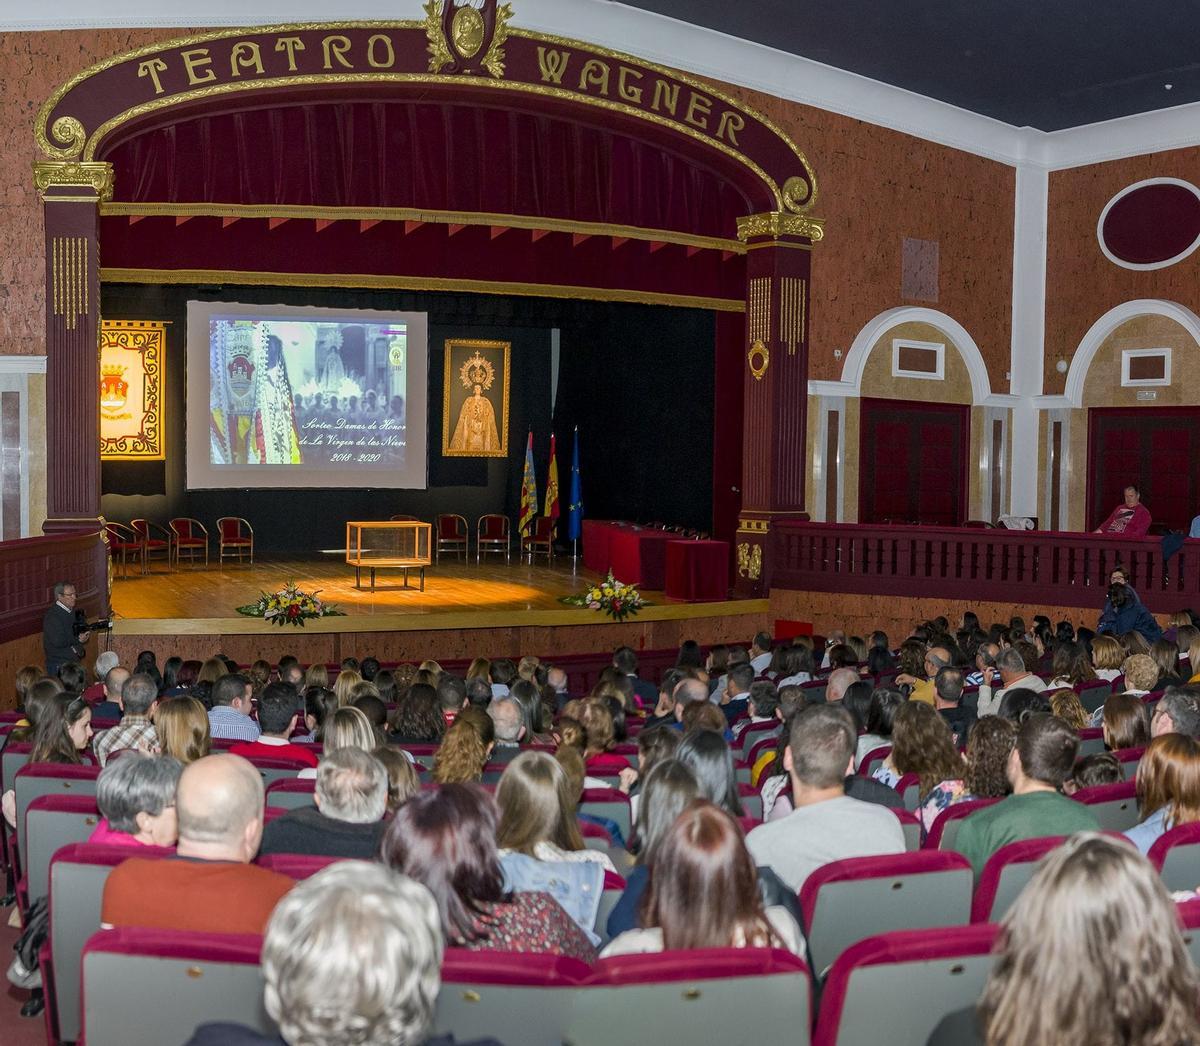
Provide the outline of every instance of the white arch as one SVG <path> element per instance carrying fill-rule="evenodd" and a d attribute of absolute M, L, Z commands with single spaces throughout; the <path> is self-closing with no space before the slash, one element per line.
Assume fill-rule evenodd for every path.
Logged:
<path fill-rule="evenodd" d="M 963 326 L 951 317 L 939 311 L 920 307 L 899 307 L 882 312 L 866 324 L 855 338 L 847 354 L 842 373 L 842 384 L 854 389 L 856 395 L 861 389 L 861 380 L 867 359 L 873 346 L 889 330 L 903 323 L 923 323 L 933 326 L 946 335 L 958 351 L 967 369 L 971 381 L 973 405 L 982 404 L 991 395 L 990 382 L 985 363 L 975 341 Z"/>
<path fill-rule="evenodd" d="M 1173 320 L 1183 327 L 1200 347 L 1200 316 L 1184 306 L 1170 301 L 1154 299 L 1138 299 L 1125 302 L 1113 308 L 1096 320 L 1080 342 L 1072 358 L 1063 394 L 1073 407 L 1082 407 L 1085 380 L 1096 354 L 1106 339 L 1121 325 L 1131 319 L 1146 315 L 1157 315 Z"/>

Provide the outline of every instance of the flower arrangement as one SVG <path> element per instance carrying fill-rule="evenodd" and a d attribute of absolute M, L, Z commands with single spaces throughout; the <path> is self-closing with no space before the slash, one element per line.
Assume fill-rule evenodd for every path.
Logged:
<path fill-rule="evenodd" d="M 346 616 L 333 605 L 319 600 L 319 591 L 309 592 L 300 591 L 294 582 L 289 582 L 283 589 L 272 594 L 263 593 L 255 603 L 235 608 L 238 613 L 248 616 L 260 617 L 267 621 L 281 626 L 289 624 L 298 627 L 304 627 L 306 620 L 330 616 Z"/>
<path fill-rule="evenodd" d="M 563 597 L 562 602 L 567 604 L 602 611 L 619 622 L 634 615 L 647 604 L 634 586 L 624 584 L 616 580 L 610 569 L 604 581 L 594 585 L 581 595 Z"/>

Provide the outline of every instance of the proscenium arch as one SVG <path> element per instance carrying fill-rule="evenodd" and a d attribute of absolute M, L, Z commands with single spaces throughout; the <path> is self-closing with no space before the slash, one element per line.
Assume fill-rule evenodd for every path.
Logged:
<path fill-rule="evenodd" d="M 862 376 L 870 351 L 879 339 L 890 330 L 904 323 L 923 323 L 934 327 L 947 336 L 958 351 L 967 369 L 971 384 L 973 405 L 980 405 L 991 396 L 990 381 L 985 362 L 974 339 L 964 327 L 950 316 L 939 311 L 920 307 L 898 307 L 880 313 L 867 323 L 854 339 L 844 362 L 841 382 L 859 392 Z"/>
<path fill-rule="evenodd" d="M 208 43 L 301 31 L 376 30 L 398 32 L 424 32 L 428 23 L 410 20 L 391 22 L 355 22 L 239 28 L 185 37 L 139 48 L 98 62 L 61 85 L 39 110 L 34 135 L 43 154 L 59 162 L 100 160 L 117 141 L 173 119 L 161 120 L 171 109 L 188 115 L 221 110 L 220 98 L 236 95 L 249 97 L 254 105 L 270 104 L 272 94 L 284 96 L 305 88 L 315 92 L 328 88 L 331 101 L 350 85 L 417 91 L 471 92 L 501 106 L 528 99 L 597 120 L 614 119 L 645 129 L 640 136 L 665 148 L 663 138 L 678 137 L 683 153 L 722 173 L 752 199 L 754 211 L 808 212 L 817 198 L 816 178 L 809 163 L 789 135 L 760 113 L 709 84 L 683 73 L 579 41 L 510 28 L 508 38 L 577 49 L 584 58 L 588 53 L 672 79 L 751 118 L 768 136 L 769 151 L 787 150 L 787 163 L 798 169 L 767 171 L 755 157 L 733 148 L 719 138 L 632 104 L 550 85 L 486 76 L 443 75 L 424 71 L 332 72 L 266 77 L 246 77 L 157 97 L 100 115 L 74 107 L 76 89 L 99 88 L 87 82 L 126 63 Z M 782 165 L 778 154 L 771 156 L 772 165 Z M 87 127 L 74 113 L 95 124 Z"/>
<path fill-rule="evenodd" d="M 1086 379 L 1092 363 L 1101 346 L 1118 327 L 1134 318 L 1150 315 L 1160 316 L 1174 321 L 1184 328 L 1200 348 L 1200 316 L 1186 307 L 1175 302 L 1156 299 L 1138 299 L 1125 302 L 1111 309 L 1094 322 L 1080 342 L 1072 358 L 1063 393 L 1073 407 L 1082 409 Z"/>

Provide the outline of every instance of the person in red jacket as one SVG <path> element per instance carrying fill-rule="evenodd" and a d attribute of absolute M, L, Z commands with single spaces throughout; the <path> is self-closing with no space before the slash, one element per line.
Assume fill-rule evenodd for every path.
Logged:
<path fill-rule="evenodd" d="M 1124 488 L 1124 500 L 1094 532 L 1119 535 L 1125 537 L 1141 537 L 1146 535 L 1152 522 L 1152 517 L 1140 499 L 1140 489 L 1133 483 Z"/>

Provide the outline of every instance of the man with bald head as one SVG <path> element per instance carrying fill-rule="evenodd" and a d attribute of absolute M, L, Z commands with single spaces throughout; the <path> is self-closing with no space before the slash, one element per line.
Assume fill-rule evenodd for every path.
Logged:
<path fill-rule="evenodd" d="M 292 879 L 250 864 L 258 852 L 263 830 L 264 788 L 260 774 L 246 759 L 229 754 L 207 756 L 187 766 L 180 779 L 175 800 L 179 837 L 176 855 L 156 859 L 135 857 L 122 863 L 109 876 L 103 894 L 102 923 L 107 926 L 135 926 L 188 931 L 261 934 L 276 903 L 293 885 Z"/>
<path fill-rule="evenodd" d="M 103 678 L 103 699 L 92 707 L 93 719 L 119 721 L 123 715 L 122 695 L 125 682 L 129 679 L 131 674 L 129 670 L 119 665 L 110 669 Z"/>
<path fill-rule="evenodd" d="M 857 670 L 849 668 L 839 668 L 830 673 L 827 682 L 825 701 L 830 704 L 841 702 L 845 693 L 851 686 L 862 678 Z"/>

